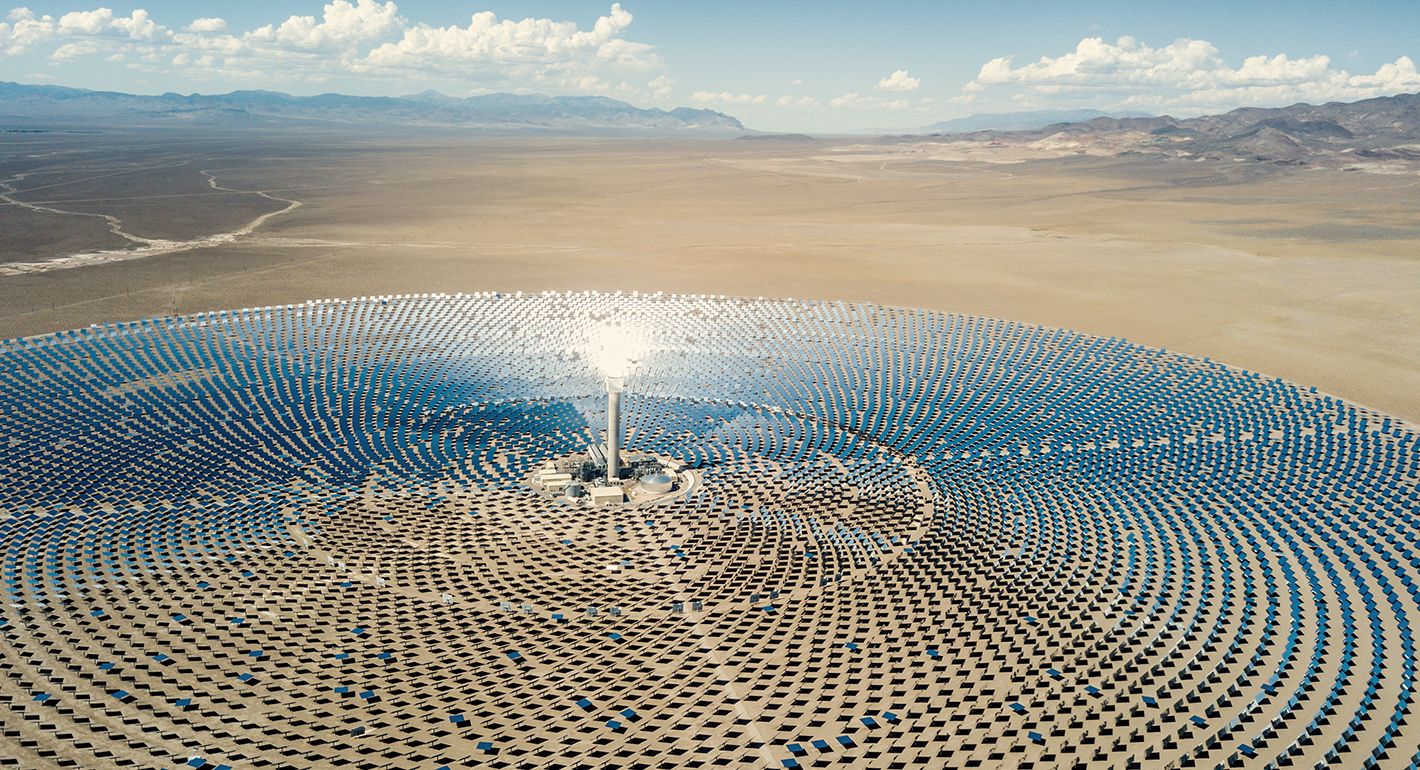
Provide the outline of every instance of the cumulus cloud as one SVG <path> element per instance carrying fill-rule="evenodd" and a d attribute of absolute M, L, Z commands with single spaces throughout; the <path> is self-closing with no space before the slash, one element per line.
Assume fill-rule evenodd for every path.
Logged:
<path fill-rule="evenodd" d="M 819 102 L 816 98 L 809 96 L 796 97 L 789 95 L 784 95 L 775 100 L 775 104 L 780 107 L 811 107 L 818 106 Z"/>
<path fill-rule="evenodd" d="M 583 72 L 605 69 L 626 72 L 648 71 L 661 67 L 661 59 L 650 46 L 622 38 L 634 16 L 615 3 L 608 15 L 598 18 L 591 30 L 582 30 L 573 22 L 545 19 L 499 20 L 491 11 L 474 14 L 467 26 L 432 27 L 421 26 L 405 29 L 398 39 L 377 46 L 355 66 L 360 71 L 458 71 L 498 69 L 536 80 L 564 83 L 580 79 Z"/>
<path fill-rule="evenodd" d="M 0 23 L 0 54 L 11 56 L 26 53 L 32 48 L 53 39 L 55 32 L 55 21 L 50 15 L 37 16 L 28 8 L 22 7 L 12 10 L 6 17 L 6 21 Z"/>
<path fill-rule="evenodd" d="M 1246 56 L 1237 66 L 1226 61 L 1216 47 L 1205 40 L 1181 39 L 1157 48 L 1127 36 L 1110 43 L 1096 36 L 1082 39 L 1073 51 L 1017 65 L 1013 57 L 998 57 L 983 64 L 975 78 L 963 87 L 964 102 L 988 92 L 1008 96 L 1018 105 L 1085 98 L 1095 103 L 1141 108 L 1204 111 L 1230 109 L 1237 106 L 1349 100 L 1420 90 L 1420 76 L 1412 59 L 1403 56 L 1371 73 L 1354 74 L 1335 66 L 1326 54 L 1295 58 L 1283 54 Z"/>
<path fill-rule="evenodd" d="M 884 109 L 897 110 L 907 108 L 912 104 L 908 99 L 898 98 L 894 99 L 872 96 L 867 96 L 854 92 L 848 92 L 831 100 L 829 105 L 835 108 Z"/>
<path fill-rule="evenodd" d="M 904 92 L 917 90 L 922 83 L 919 79 L 911 77 L 907 70 L 897 70 L 878 81 L 876 86 L 877 90 Z"/>
<path fill-rule="evenodd" d="M 333 49 L 352 49 L 364 44 L 390 39 L 407 27 L 407 21 L 398 15 L 398 9 L 394 2 L 379 2 L 375 0 L 358 0 L 355 4 L 344 0 L 335 0 L 325 6 L 321 20 L 311 16 L 291 16 L 279 25 L 266 25 L 251 31 L 244 36 L 249 41 L 272 44 L 277 47 L 302 50 Z"/>
<path fill-rule="evenodd" d="M 62 44 L 50 54 L 50 59 L 54 61 L 68 61 L 92 55 L 99 52 L 99 47 L 91 41 L 76 41 Z"/>
<path fill-rule="evenodd" d="M 647 89 L 653 98 L 660 100 L 668 99 L 674 91 L 676 84 L 675 80 L 665 75 L 661 75 L 654 78 L 647 83 Z"/>
<path fill-rule="evenodd" d="M 169 34 L 166 28 L 161 27 L 150 18 L 147 11 L 140 9 L 134 11 L 127 17 L 116 17 L 110 8 L 102 7 L 95 10 L 65 13 L 59 19 L 57 27 L 58 34 L 64 36 L 113 36 L 130 38 L 136 40 L 155 40 L 161 35 Z"/>
<path fill-rule="evenodd" d="M 702 91 L 694 91 L 691 98 L 695 101 L 701 103 L 712 103 L 716 102 L 728 104 L 747 105 L 745 104 L 756 105 L 764 104 L 767 100 L 767 95 L 761 94 L 756 95 L 748 94 L 735 94 L 727 92 Z"/>
<path fill-rule="evenodd" d="M 617 3 L 585 29 L 576 22 L 541 18 L 501 19 L 487 11 L 471 14 L 467 25 L 434 26 L 409 20 L 392 0 L 329 0 L 318 15 L 295 15 L 245 31 L 228 31 L 225 19 L 204 16 L 176 29 L 161 25 L 142 9 L 120 17 L 107 7 L 71 11 L 58 16 L 38 16 L 26 8 L 16 8 L 0 24 L 0 55 L 18 55 L 45 50 L 53 60 L 98 59 L 127 62 L 151 72 L 162 72 L 165 67 L 184 67 L 184 75 L 199 77 L 318 81 L 336 76 L 447 81 L 474 88 L 530 88 L 554 91 L 612 92 L 666 98 L 675 84 L 659 73 L 663 63 L 653 47 L 627 38 L 634 16 Z"/>
<path fill-rule="evenodd" d="M 227 23 L 224 19 L 215 17 L 204 17 L 196 19 L 188 25 L 187 29 L 192 32 L 199 33 L 208 33 L 219 32 L 226 29 Z"/>

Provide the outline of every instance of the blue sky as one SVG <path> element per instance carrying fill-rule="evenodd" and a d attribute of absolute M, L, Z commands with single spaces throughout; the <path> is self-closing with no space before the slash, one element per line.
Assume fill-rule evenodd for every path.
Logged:
<path fill-rule="evenodd" d="M 300 94 L 335 92 L 393 96 L 432 88 L 456 95 L 501 91 L 610 95 L 644 106 L 701 106 L 732 113 L 757 129 L 818 131 L 914 127 L 970 113 L 1081 107 L 1190 115 L 1242 106 L 1349 99 L 1420 90 L 1420 12 L 1411 0 L 1336 3 L 1302 2 L 883 3 L 765 2 L 508 2 L 338 0 L 334 2 L 165 0 L 108 3 L 49 0 L 0 6 L 0 79 L 148 93 L 266 88 Z"/>

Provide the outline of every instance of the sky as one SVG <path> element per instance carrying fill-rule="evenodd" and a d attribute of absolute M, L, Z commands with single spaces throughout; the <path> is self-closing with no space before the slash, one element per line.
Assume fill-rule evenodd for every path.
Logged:
<path fill-rule="evenodd" d="M 25 5 L 0 5 L 0 80 L 141 93 L 220 93 L 241 89 L 393 96 L 433 89 L 456 97 L 493 92 L 605 95 L 646 107 L 700 106 L 729 113 L 760 130 L 821 132 L 913 128 L 972 113 L 1084 108 L 1188 116 L 1248 106 L 1351 100 L 1420 90 L 1420 7 L 1412 0 L 1166 2 L 850 2 L 783 0 L 489 2 L 485 0 L 284 0 L 144 0 L 101 5 L 82 0 L 35 0 Z"/>

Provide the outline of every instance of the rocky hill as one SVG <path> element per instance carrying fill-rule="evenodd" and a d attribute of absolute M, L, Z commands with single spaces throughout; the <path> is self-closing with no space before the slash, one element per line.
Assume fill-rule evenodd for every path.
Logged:
<path fill-rule="evenodd" d="M 1060 154 L 1093 154 L 1148 153 L 1187 158 L 1233 159 L 1328 166 L 1393 163 L 1407 166 L 1420 161 L 1420 94 L 1405 94 L 1347 103 L 1334 102 L 1321 105 L 1299 104 L 1278 108 L 1242 108 L 1221 114 L 1182 119 L 1167 116 L 1134 118 L 1101 117 L 1085 121 L 1056 123 L 1033 131 L 986 131 L 933 135 L 937 140 L 983 142 Z"/>

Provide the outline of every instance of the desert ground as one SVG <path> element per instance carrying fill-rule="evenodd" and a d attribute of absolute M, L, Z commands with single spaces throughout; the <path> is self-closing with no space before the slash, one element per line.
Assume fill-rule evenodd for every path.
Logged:
<path fill-rule="evenodd" d="M 111 321 L 321 298 L 417 292 L 574 290 L 631 290 L 866 301 L 1012 319 L 1131 339 L 1281 377 L 1411 420 L 1420 416 L 1420 177 L 1282 166 L 1232 159 L 1200 162 L 1120 157 L 993 158 L 925 151 L 897 140 L 649 140 L 420 134 L 377 136 L 311 130 L 298 133 L 11 133 L 0 147 L 0 338 L 32 335 Z"/>

